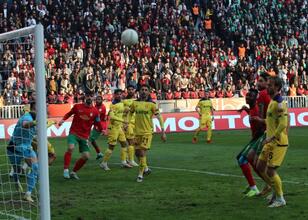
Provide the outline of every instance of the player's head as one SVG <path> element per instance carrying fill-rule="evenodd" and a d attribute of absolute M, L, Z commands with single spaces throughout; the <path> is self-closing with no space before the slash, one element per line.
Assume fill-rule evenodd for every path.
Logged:
<path fill-rule="evenodd" d="M 115 89 L 114 92 L 114 100 L 121 101 L 122 97 L 122 95 L 123 91 L 120 89 Z"/>
<path fill-rule="evenodd" d="M 133 98 L 135 94 L 135 90 L 134 86 L 130 85 L 128 86 L 127 87 L 127 98 Z"/>
<path fill-rule="evenodd" d="M 259 77 L 257 84 L 257 87 L 259 91 L 263 90 L 267 88 L 268 78 L 268 74 L 266 73 L 262 73 Z"/>
<path fill-rule="evenodd" d="M 36 103 L 34 102 L 30 102 L 30 111 L 29 112 L 33 119 L 34 120 L 36 120 Z"/>
<path fill-rule="evenodd" d="M 205 91 L 204 95 L 205 94 L 204 98 L 207 99 L 209 99 L 209 90 L 205 90 Z"/>
<path fill-rule="evenodd" d="M 147 100 L 149 98 L 150 92 L 150 87 L 147 85 L 142 85 L 140 88 L 139 93 L 140 99 L 145 100 Z"/>
<path fill-rule="evenodd" d="M 98 95 L 96 98 L 95 102 L 97 103 L 95 104 L 99 106 L 102 105 L 103 101 L 103 99 L 101 95 Z"/>
<path fill-rule="evenodd" d="M 246 95 L 245 100 L 246 98 L 246 103 L 251 106 L 255 105 L 258 95 L 258 90 L 254 89 L 250 89 Z"/>
<path fill-rule="evenodd" d="M 94 94 L 93 92 L 88 92 L 85 94 L 85 98 L 84 101 L 85 99 L 85 104 L 89 106 L 92 105 Z"/>
<path fill-rule="evenodd" d="M 274 77 L 270 77 L 268 81 L 268 85 L 267 89 L 268 93 L 271 97 L 275 96 L 278 92 L 279 93 L 282 88 L 283 84 L 283 83 L 282 79 L 276 76 Z"/>

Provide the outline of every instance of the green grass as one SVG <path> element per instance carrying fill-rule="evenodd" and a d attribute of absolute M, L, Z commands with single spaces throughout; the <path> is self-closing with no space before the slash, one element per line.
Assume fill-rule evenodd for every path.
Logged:
<path fill-rule="evenodd" d="M 153 173 L 145 179 L 143 183 L 136 183 L 137 167 L 129 170 L 119 168 L 119 146 L 115 151 L 110 162 L 111 172 L 101 171 L 95 158 L 95 152 L 92 150 L 92 158 L 78 174 L 81 179 L 77 181 L 71 180 L 64 180 L 62 176 L 63 168 L 63 154 L 66 149 L 66 139 L 50 139 L 56 150 L 58 157 L 54 164 L 50 167 L 50 181 L 52 220 L 80 219 L 87 220 L 98 219 L 174 219 L 178 220 L 197 219 L 240 219 L 244 217 L 252 219 L 308 219 L 307 207 L 308 203 L 308 165 L 306 160 L 308 153 L 307 139 L 308 127 L 304 128 L 294 128 L 290 130 L 290 147 L 284 162 L 279 172 L 284 184 L 285 197 L 288 203 L 286 207 L 272 210 L 266 207 L 266 202 L 264 198 L 255 198 L 251 199 L 243 198 L 242 190 L 247 186 L 245 179 L 238 177 L 242 174 L 234 157 L 248 141 L 250 134 L 248 130 L 242 131 L 230 131 L 214 132 L 213 144 L 206 144 L 201 134 L 199 144 L 191 144 L 192 133 L 169 134 L 167 143 L 161 143 L 159 136 L 155 136 L 152 144 L 152 148 L 148 155 L 148 163 L 153 167 Z M 98 142 L 106 150 L 106 138 L 102 137 Z M 76 149 L 73 156 L 73 162 L 80 156 Z M 231 174 L 234 176 L 220 176 L 214 173 Z M 262 182 L 258 179 L 258 187 L 262 188 Z M 169 168 L 184 169 L 179 170 Z"/>

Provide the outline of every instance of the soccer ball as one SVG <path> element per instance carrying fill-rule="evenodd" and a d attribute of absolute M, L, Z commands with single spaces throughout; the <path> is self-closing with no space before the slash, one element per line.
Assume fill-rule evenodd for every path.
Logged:
<path fill-rule="evenodd" d="M 131 46 L 137 44 L 138 42 L 138 36 L 137 32 L 133 29 L 126 29 L 126 30 L 122 32 L 121 37 L 121 43 L 127 46 Z"/>

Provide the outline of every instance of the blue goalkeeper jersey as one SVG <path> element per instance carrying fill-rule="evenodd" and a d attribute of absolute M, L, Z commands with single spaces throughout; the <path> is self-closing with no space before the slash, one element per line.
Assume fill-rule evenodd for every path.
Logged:
<path fill-rule="evenodd" d="M 36 131 L 35 127 L 27 128 L 25 128 L 21 125 L 23 125 L 23 122 L 30 122 L 34 121 L 30 113 L 28 112 L 19 118 L 19 119 L 14 129 L 11 139 L 15 145 L 16 146 L 20 146 L 24 148 L 26 148 L 30 147 L 33 139 L 33 137 L 36 133 Z"/>

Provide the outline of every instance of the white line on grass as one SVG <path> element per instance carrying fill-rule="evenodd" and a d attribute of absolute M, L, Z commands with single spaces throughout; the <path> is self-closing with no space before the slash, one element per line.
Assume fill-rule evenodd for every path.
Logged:
<path fill-rule="evenodd" d="M 231 177 L 238 178 L 244 178 L 244 176 L 237 175 L 231 174 L 221 173 L 206 171 L 199 170 L 195 170 L 179 168 L 174 168 L 162 167 L 150 166 L 151 168 L 163 170 L 176 171 L 188 172 L 195 173 L 205 174 L 215 176 Z M 295 181 L 291 181 L 285 180 L 286 181 L 282 181 L 282 182 L 291 184 L 300 185 L 308 186 L 308 183 Z M 259 179 L 261 178 L 256 178 Z"/>
<path fill-rule="evenodd" d="M 1 210 L 0 213 L 0 214 L 8 217 L 11 217 L 18 220 L 30 220 L 25 218 L 24 217 L 12 214 L 2 212 Z"/>
<path fill-rule="evenodd" d="M 195 170 L 191 169 L 179 168 L 163 167 L 155 166 L 150 166 L 150 168 L 152 168 L 160 170 L 177 171 L 194 173 L 203 174 L 214 176 L 228 177 L 239 178 L 244 178 L 244 176 L 232 174 L 225 173 L 221 173 L 209 171 Z M 290 184 L 299 185 L 308 186 L 308 183 L 304 182 L 294 181 L 283 180 L 282 182 Z M 93 166 L 97 166 L 99 165 L 91 164 L 86 165 L 91 167 Z M 117 165 L 121 165 L 121 163 L 111 163 L 109 164 Z M 53 165 L 53 167 L 58 167 L 57 165 Z M 262 180 L 261 179 L 257 177 L 256 179 Z"/>

